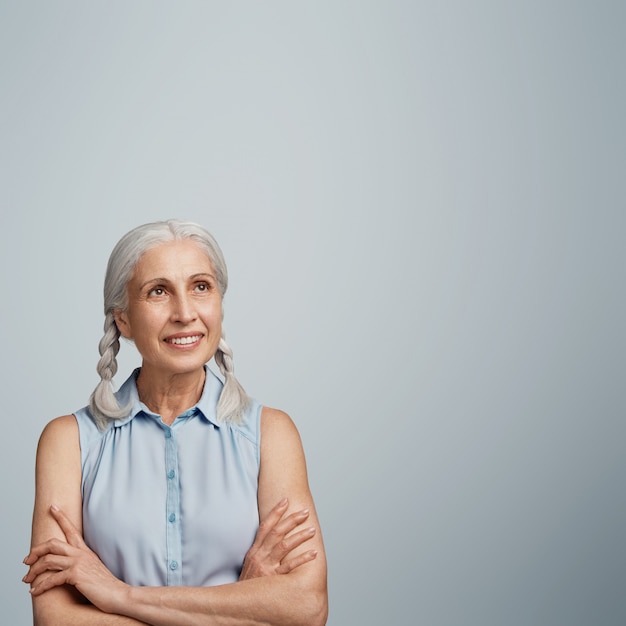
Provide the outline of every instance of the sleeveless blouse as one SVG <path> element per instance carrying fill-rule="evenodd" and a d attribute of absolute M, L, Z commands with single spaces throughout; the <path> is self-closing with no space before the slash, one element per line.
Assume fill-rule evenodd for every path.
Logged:
<path fill-rule="evenodd" d="M 116 394 L 121 407 L 130 405 L 130 415 L 110 423 L 103 432 L 98 429 L 87 407 L 74 413 L 79 427 L 82 470 L 83 530 L 85 541 L 116 577 L 134 586 L 208 586 L 238 581 L 245 554 L 252 544 L 259 524 L 257 500 L 261 406 L 252 400 L 240 425 L 218 422 L 215 409 L 223 384 L 207 366 L 205 384 L 199 403 L 168 426 L 139 400 L 136 384 L 139 368 L 133 373 Z"/>

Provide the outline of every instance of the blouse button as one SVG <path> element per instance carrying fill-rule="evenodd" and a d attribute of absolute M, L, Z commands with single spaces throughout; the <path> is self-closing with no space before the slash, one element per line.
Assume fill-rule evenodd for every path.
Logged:
<path fill-rule="evenodd" d="M 169 479 L 173 479 L 175 475 L 175 472 L 172 468 L 168 473 L 168 477 Z"/>
<path fill-rule="evenodd" d="M 174 560 L 170 562 L 170 569 L 172 570 L 176 570 L 178 567 L 178 562 Z"/>
<path fill-rule="evenodd" d="M 176 519 L 176 515 L 173 513 L 172 512 L 169 516 L 169 520 L 170 522 L 174 522 Z"/>

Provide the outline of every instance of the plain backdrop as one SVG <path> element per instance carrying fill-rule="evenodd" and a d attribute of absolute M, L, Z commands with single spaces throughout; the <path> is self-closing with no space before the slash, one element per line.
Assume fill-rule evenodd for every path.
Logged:
<path fill-rule="evenodd" d="M 140 223 L 176 216 L 200 222 L 214 232 L 227 258 L 231 284 L 225 300 L 225 327 L 239 378 L 253 397 L 290 412 L 301 431 L 329 558 L 330 626 L 623 626 L 626 622 L 626 529 L 624 389 L 625 355 L 626 4 L 608 1 L 318 1 L 215 2 L 0 0 L 0 235 L 3 434 L 1 622 L 20 626 L 32 620 L 21 560 L 28 552 L 36 443 L 46 421 L 84 406 L 97 379 L 95 367 L 103 320 L 101 292 L 106 259 L 119 236 Z M 118 385 L 137 363 L 133 346 L 123 344 Z"/>

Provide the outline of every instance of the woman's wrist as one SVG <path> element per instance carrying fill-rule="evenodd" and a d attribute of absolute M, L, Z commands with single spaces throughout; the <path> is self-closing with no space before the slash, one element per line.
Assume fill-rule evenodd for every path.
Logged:
<path fill-rule="evenodd" d="M 129 616 L 129 607 L 133 606 L 134 597 L 133 593 L 135 589 L 134 587 L 118 579 L 118 588 L 110 597 L 110 605 L 108 602 L 106 607 L 99 607 L 105 612 L 120 615 Z"/>

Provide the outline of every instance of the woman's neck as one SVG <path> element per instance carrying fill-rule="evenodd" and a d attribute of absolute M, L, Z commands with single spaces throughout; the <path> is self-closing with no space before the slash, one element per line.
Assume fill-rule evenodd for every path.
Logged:
<path fill-rule="evenodd" d="M 203 390 L 206 374 L 204 368 L 193 372 L 181 374 L 158 374 L 143 366 L 136 381 L 139 398 L 152 412 L 160 415 L 164 423 L 171 425 L 176 417 L 196 404 L 200 398 Z"/>

